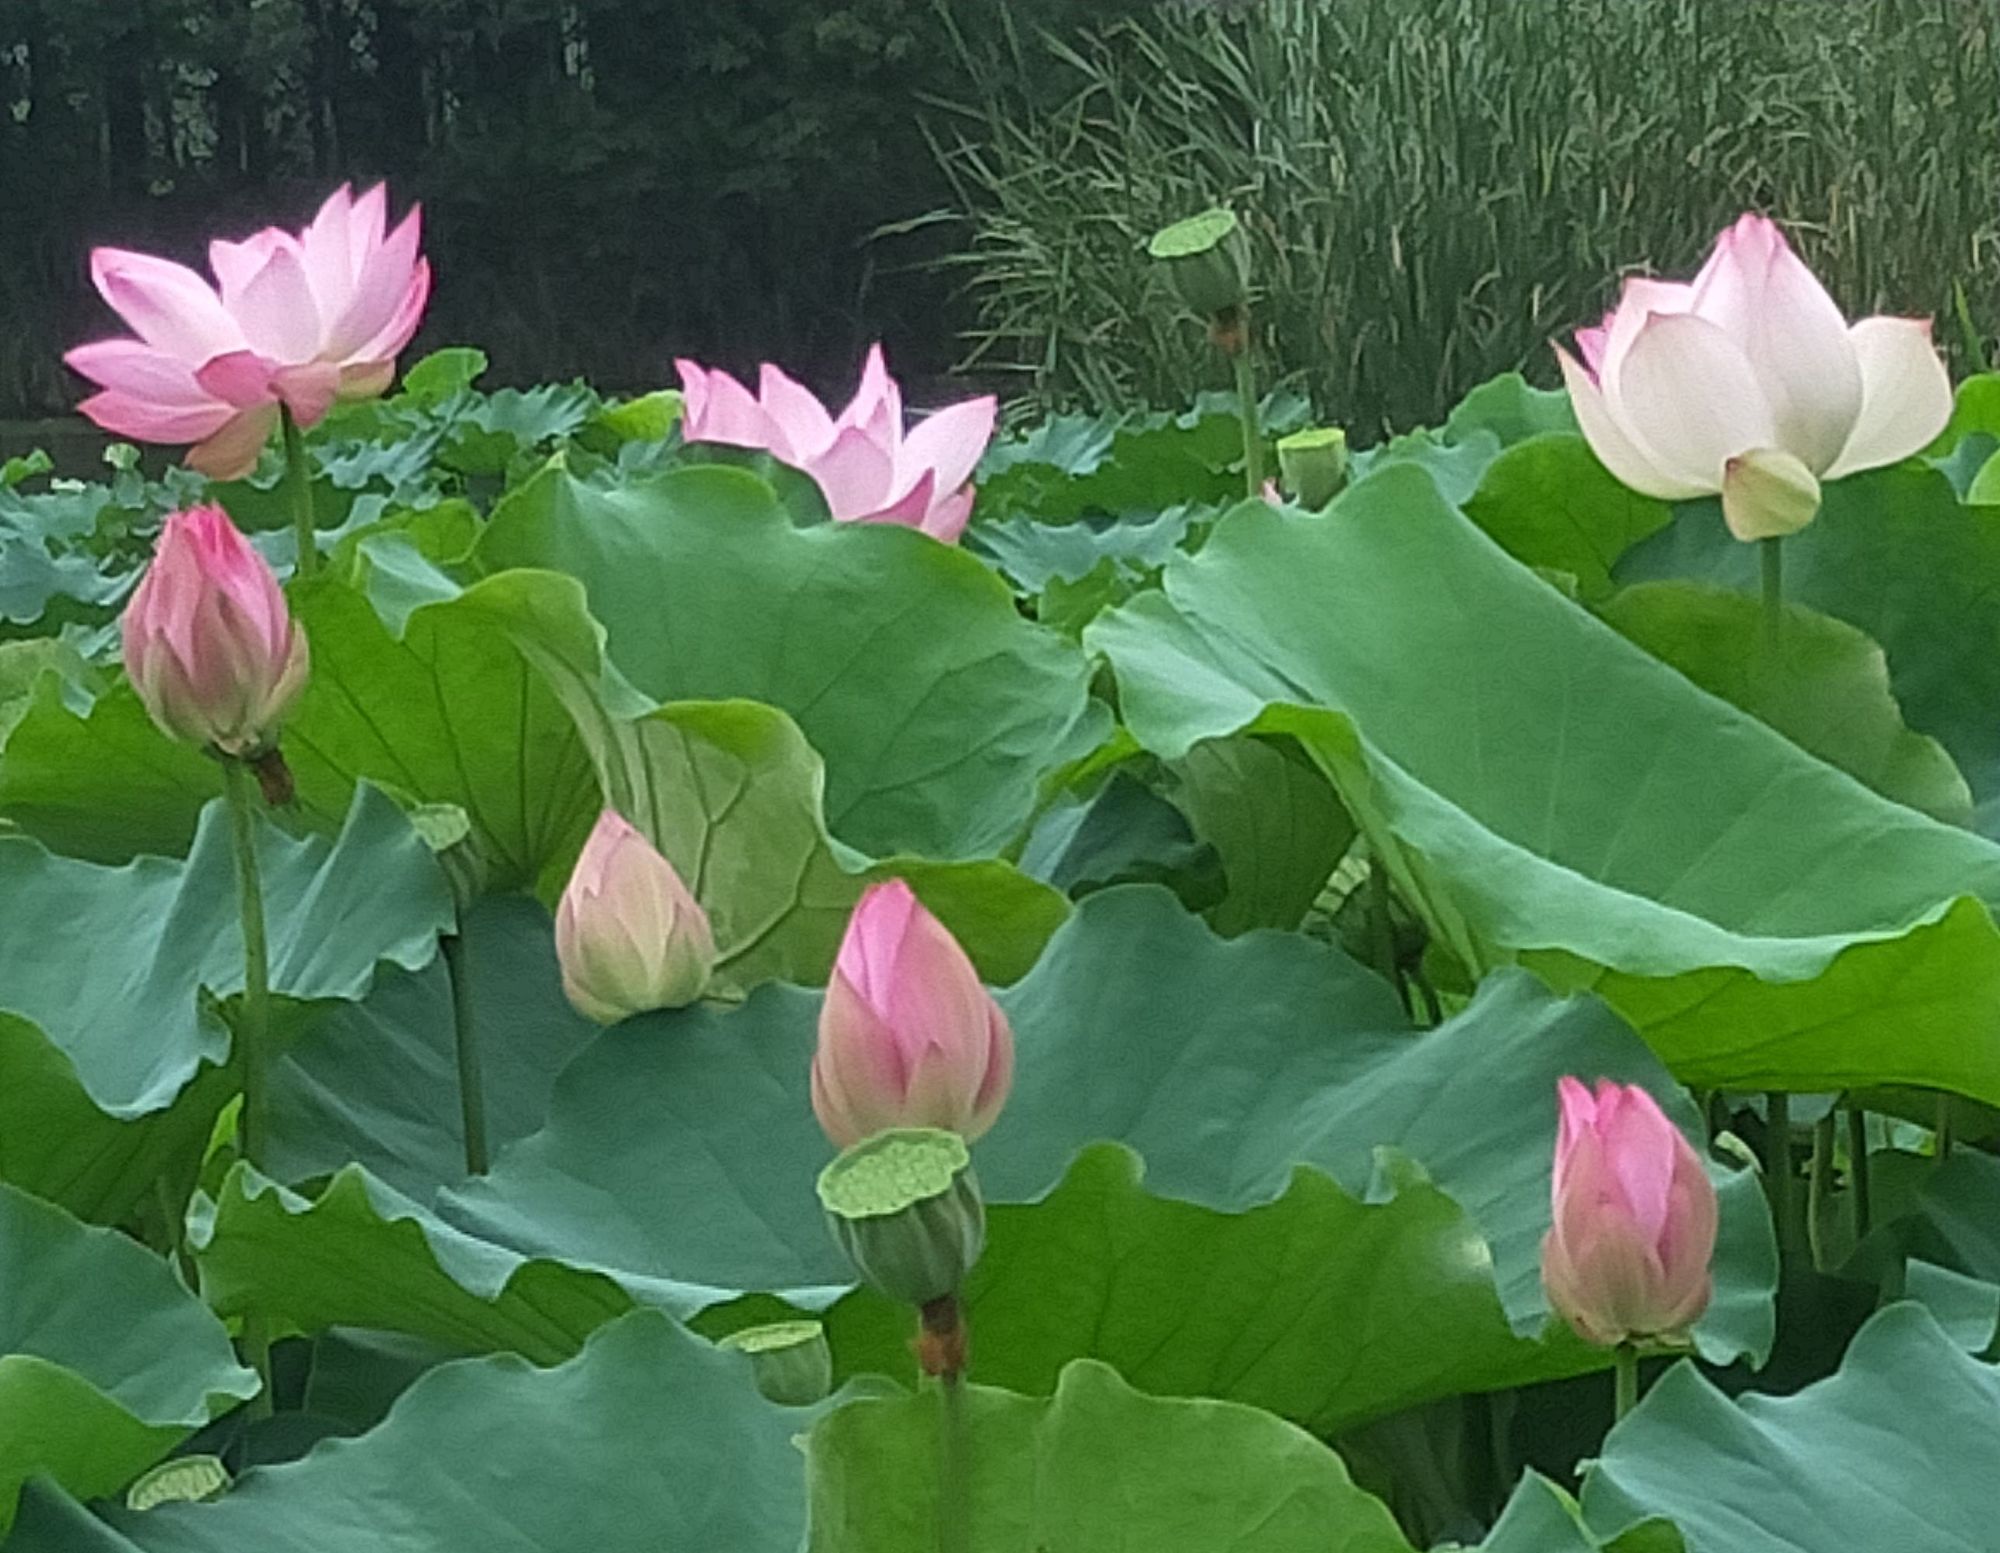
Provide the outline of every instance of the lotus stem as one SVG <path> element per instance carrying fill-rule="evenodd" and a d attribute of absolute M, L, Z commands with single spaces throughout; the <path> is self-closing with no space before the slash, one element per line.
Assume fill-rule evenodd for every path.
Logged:
<path fill-rule="evenodd" d="M 447 970 L 450 991 L 462 1117 L 464 1155 L 469 1175 L 485 1175 L 489 1165 L 481 1057 L 477 1041 L 466 948 L 461 931 L 443 936 L 440 946 Z"/>
<path fill-rule="evenodd" d="M 1242 427 L 1246 491 L 1251 500 L 1261 497 L 1265 478 L 1264 452 L 1247 326 L 1243 337 L 1231 356 Z"/>
<path fill-rule="evenodd" d="M 1847 1117 L 1850 1187 L 1853 1203 L 1853 1230 L 1857 1242 L 1871 1232 L 1872 1225 L 1872 1202 L 1871 1169 L 1866 1112 L 1863 1107 L 1850 1102 Z"/>
<path fill-rule="evenodd" d="M 1781 1253 L 1798 1244 L 1795 1216 L 1795 1195 L 1790 1147 L 1791 1139 L 1789 1093 L 1775 1090 L 1767 1093 L 1766 1185 Z"/>
<path fill-rule="evenodd" d="M 1941 1161 L 1950 1157 L 1954 1146 L 1953 1118 L 1950 1092 L 1940 1091 L 1937 1098 L 1935 1125 L 1935 1157 Z"/>
<path fill-rule="evenodd" d="M 1639 1390 L 1638 1349 L 1629 1341 L 1618 1345 L 1614 1351 L 1614 1423 L 1623 1420 L 1637 1404 Z"/>
<path fill-rule="evenodd" d="M 258 786 L 251 766 L 240 759 L 224 759 L 226 801 L 231 817 L 245 965 L 244 990 L 234 1029 L 243 1078 L 239 1132 L 240 1156 L 254 1168 L 263 1169 L 266 1148 L 269 987 L 267 929 L 256 846 Z M 262 1315 L 253 1312 L 245 1317 L 243 1336 L 244 1355 L 260 1377 L 261 1389 L 250 1405 L 252 1416 L 268 1416 L 272 1408 L 268 1326 Z"/>
<path fill-rule="evenodd" d="M 937 1539 L 938 1553 L 972 1553 L 972 1463 L 970 1427 L 965 1390 L 965 1360 L 967 1344 L 962 1303 L 954 1294 L 922 1306 L 919 1351 L 926 1370 L 938 1378 L 940 1390 L 940 1417 Z"/>
<path fill-rule="evenodd" d="M 1835 1123 L 1834 1112 L 1830 1111 L 1815 1124 L 1813 1146 L 1808 1177 L 1807 1218 L 1806 1229 L 1809 1247 L 1815 1267 L 1824 1266 L 1824 1247 L 1822 1243 L 1822 1212 L 1826 1198 L 1832 1187 Z"/>
<path fill-rule="evenodd" d="M 1759 541 L 1762 576 L 1762 601 L 1765 644 L 1774 659 L 1781 644 L 1783 615 L 1783 538 L 1773 537 Z"/>
<path fill-rule="evenodd" d="M 315 574 L 319 561 L 312 492 L 311 467 L 302 431 L 288 406 L 280 406 L 280 415 L 286 463 L 284 479 L 288 488 L 297 548 L 296 575 L 308 579 Z"/>

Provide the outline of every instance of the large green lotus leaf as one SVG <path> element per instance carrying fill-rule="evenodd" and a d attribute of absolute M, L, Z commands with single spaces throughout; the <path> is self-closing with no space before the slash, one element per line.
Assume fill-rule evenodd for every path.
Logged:
<path fill-rule="evenodd" d="M 973 557 L 898 526 L 865 524 L 793 526 L 765 484 L 742 470 L 697 466 L 608 490 L 586 486 L 556 466 L 498 503 L 475 555 L 484 569 L 543 568 L 570 573 L 586 585 L 591 613 L 605 625 L 609 658 L 630 682 L 654 701 L 750 699 L 788 711 L 826 763 L 825 820 L 835 836 L 878 857 L 906 851 L 938 859 L 988 856 L 1011 842 L 1027 820 L 1040 779 L 1090 746 L 1100 729 L 1087 698 L 1088 665 L 1075 645 L 1020 617 L 1003 583 Z"/>
<path fill-rule="evenodd" d="M 1570 431 L 1539 434 L 1505 449 L 1483 473 L 1477 489 L 1464 504 L 1465 513 L 1508 552 L 1529 565 L 1546 567 L 1574 577 L 1582 597 L 1590 601 L 1612 590 L 1612 567 L 1633 544 L 1668 525 L 1673 513 L 1668 504 L 1631 492 L 1605 469 L 1582 436 Z"/>
<path fill-rule="evenodd" d="M 485 612 L 459 606 L 456 587 L 406 546 L 365 547 L 363 588 L 331 576 L 293 589 L 295 607 L 312 646 L 312 676 L 282 739 L 305 813 L 332 827 L 346 809 L 358 779 L 374 781 L 416 800 L 455 803 L 468 813 L 493 888 L 535 884 L 572 858 L 598 807 L 592 768 L 564 711 Z M 84 713 L 72 709 L 50 675 L 0 757 L 0 810 L 62 851 L 103 861 L 123 861 L 144 852 L 179 855 L 186 847 L 201 806 L 220 790 L 215 763 L 156 732 L 128 685 L 121 682 Z"/>
<path fill-rule="evenodd" d="M 1598 607 L 1601 618 L 1705 689 L 1762 719 L 1806 750 L 1850 773 L 1878 792 L 1951 824 L 1968 823 L 1973 799 L 1964 779 L 1940 743 L 1906 729 L 1890 687 L 1883 649 L 1846 623 L 1797 606 L 1787 609 L 1775 657 L 1770 650 L 1762 602 L 1746 593 L 1695 583 L 1667 582 L 1630 586 Z"/>
<path fill-rule="evenodd" d="M 2000 1372 L 1964 1354 L 1919 1305 L 1900 1302 L 1875 1315 L 1854 1340 L 1837 1374 L 1785 1399 L 1751 1395 L 1732 1401 L 1686 1364 L 1667 1372 L 1633 1413 L 1613 1430 L 1586 1481 L 1583 1503 L 1590 1524 L 1609 1532 L 1644 1514 L 1666 1515 L 1680 1528 L 1690 1553 L 1848 1553 L 1861 1549 L 1983 1552 L 1994 1545 L 1994 1460 L 2000 1456 Z"/>
<path fill-rule="evenodd" d="M 301 1181 L 358 1160 L 386 1184 L 420 1199 L 465 1173 L 453 1010 L 447 966 L 441 956 L 415 972 L 386 968 L 365 999 L 332 1008 L 286 1050 L 271 1074 L 271 1126 L 264 1167 L 282 1181 Z M 598 1028 L 573 1010 L 562 992 L 549 913 L 536 901 L 519 895 L 485 897 L 465 913 L 461 936 L 480 1055 L 487 1138 L 493 1150 L 540 1127 L 556 1075 Z"/>
<path fill-rule="evenodd" d="M 1634 1525 L 1605 1541 L 1585 1525 L 1579 1505 L 1567 1492 L 1538 1473 L 1526 1472 L 1489 1535 L 1479 1543 L 1475 1553 L 1685 1553 L 1685 1544 L 1674 1527 L 1666 1521 L 1652 1518 Z"/>
<path fill-rule="evenodd" d="M 555 1364 L 574 1355 L 595 1329 L 633 1307 L 633 1299 L 605 1275 L 524 1257 L 451 1228 L 356 1165 L 339 1171 L 315 1200 L 301 1197 L 239 1166 L 224 1180 L 214 1205 L 193 1236 L 205 1298 L 224 1317 L 257 1312 L 306 1333 L 347 1325 L 407 1333 L 464 1353 L 513 1352 L 541 1365 Z"/>
<path fill-rule="evenodd" d="M 404 1392 L 380 1426 L 359 1438 L 325 1443 L 298 1462 L 248 1473 L 217 1503 L 110 1512 L 108 1525 L 49 1492 L 30 1493 L 15 1538 L 24 1553 L 401 1553 L 494 1553 L 498 1550 L 588 1548 L 600 1553 L 659 1553 L 663 1549 L 796 1553 L 807 1528 L 802 1470 L 794 1438 L 811 1424 L 812 1414 L 768 1403 L 757 1393 L 739 1356 L 719 1351 L 654 1312 L 637 1312 L 601 1331 L 575 1360 L 546 1371 L 509 1356 L 459 1362 L 435 1369 Z"/>
<path fill-rule="evenodd" d="M 1232 737 L 1196 743 L 1171 769 L 1170 798 L 1188 817 L 1196 835 L 1216 848 L 1226 877 L 1227 895 L 1205 914 L 1215 930 L 1229 937 L 1256 927 L 1297 928 L 1354 839 L 1354 825 L 1320 769 L 1291 741 Z"/>
<path fill-rule="evenodd" d="M 92 1496 L 113 1492 L 217 1413 L 257 1391 L 256 1375 L 237 1364 L 223 1325 L 179 1284 L 166 1263 L 119 1232 L 80 1224 L 59 1208 L 0 1183 L 0 1261 L 6 1297 L 0 1300 L 0 1538 L 7 1533 L 23 1483 L 31 1474 L 44 1473 L 75 1495 Z"/>
<path fill-rule="evenodd" d="M 1545 1340 L 1537 1245 L 1545 1228 L 1558 1073 L 1608 1074 L 1649 1082 L 1685 1123 L 1692 1113 L 1642 1044 L 1594 1000 L 1555 1000 L 1526 976 L 1501 978 L 1452 1024 L 1419 1037 L 1384 984 L 1333 949 L 1290 935 L 1216 939 L 1160 889 L 1123 887 L 1089 896 L 1028 978 L 1001 996 L 1018 1038 L 1016 1089 L 1002 1120 L 976 1152 L 993 1213 L 992 1246 L 972 1289 L 984 1380 L 1044 1390 L 1070 1357 L 1102 1356 L 1151 1389 L 1217 1392 L 1319 1423 L 1346 1423 L 1467 1385 L 1498 1386 L 1602 1363 L 1565 1335 Z M 522 1252 L 608 1272 L 638 1298 L 686 1313 L 756 1290 L 823 1307 L 852 1282 L 822 1223 L 810 1182 L 829 1155 L 806 1098 L 817 998 L 772 986 L 735 1012 L 705 1010 L 631 1020 L 590 1046 L 559 1080 L 547 1129 L 509 1148 L 490 1176 L 447 1191 L 437 1207 L 456 1227 Z M 1716 1357 L 1768 1347 L 1772 1256 L 1765 1213 L 1747 1177 L 1729 1177 L 1718 1299 L 1701 1337 Z M 907 1364 L 901 1318 L 870 1295 L 855 1295 L 834 1317 L 851 1368 Z M 1376 1153 L 1387 1143 L 1418 1162 L 1436 1185 Z"/>
<path fill-rule="evenodd" d="M 1844 621 L 1873 638 L 1886 653 L 1891 687 L 1911 728 L 1940 741 L 1962 769 L 1980 806 L 1979 828 L 1989 834 L 2000 833 L 2000 632 L 2000 507 L 1963 505 L 1943 472 L 1913 464 L 1852 476 L 1826 487 L 1823 511 L 1808 528 L 1784 541 L 1784 583 L 1787 598 Z M 1758 587 L 1756 550 L 1730 538 L 1714 502 L 1680 505 L 1673 526 L 1633 549 L 1617 569 L 1621 582 L 1691 578 L 1754 593 Z"/>
<path fill-rule="evenodd" d="M 1156 1398 L 1139 1393 L 1103 1364 L 1082 1360 L 1065 1367 L 1052 1396 L 1035 1398 L 973 1386 L 965 1397 L 969 1428 L 971 1553 L 1099 1553 L 1122 1548 L 1178 1553 L 1412 1553 L 1386 1506 L 1351 1482 L 1339 1457 L 1320 1441 L 1268 1413 L 1226 1402 Z M 939 1396 L 934 1392 L 852 1402 L 823 1416 L 806 1442 L 812 1553 L 931 1553 L 937 1546 Z"/>
<path fill-rule="evenodd" d="M 1517 372 L 1494 378 L 1472 390 L 1450 414 L 1443 426 L 1410 432 L 1356 454 L 1352 462 L 1356 481 L 1406 465 L 1425 471 L 1449 501 L 1468 502 L 1503 452 L 1521 443 L 1552 434 L 1575 433 L 1578 427 L 1566 392 L 1533 389 Z M 1523 513 L 1508 524 L 1524 538 L 1538 532 L 1572 546 L 1577 537 L 1531 515 Z M 1594 542 L 1586 538 L 1585 549 L 1594 548 Z"/>
<path fill-rule="evenodd" d="M 511 637 L 568 709 L 597 768 L 605 799 L 635 824 L 676 866 L 709 911 L 720 953 L 716 984 L 739 992 L 770 978 L 823 982 L 855 899 L 871 881 L 893 875 L 905 877 L 959 938 L 989 978 L 1009 981 L 1024 973 L 1067 910 L 1062 895 L 998 859 L 946 863 L 902 856 L 874 863 L 829 836 L 821 807 L 826 775 L 818 755 L 786 713 L 755 701 L 681 702 L 655 708 L 602 659 L 602 631 L 581 611 L 582 584 L 548 572 L 516 571 L 489 578 L 466 591 L 463 608 L 485 614 L 495 636 Z"/>
<path fill-rule="evenodd" d="M 1248 730 L 1295 735 L 1312 751 L 1438 941 L 1474 970 L 1516 960 L 1563 988 L 1593 987 L 1625 1015 L 1687 1083 L 1822 1092 L 1893 1079 L 2000 1101 L 2000 934 L 1984 901 L 2000 899 L 2000 847 L 1883 799 L 1645 653 L 1517 565 L 1413 472 L 1389 470 L 1362 483 L 1323 517 L 1300 517 L 1249 503 L 1223 522 L 1200 554 L 1169 567 L 1164 588 L 1100 619 L 1089 640 L 1114 663 L 1127 725 L 1155 753 L 1176 759 L 1203 739 Z"/>
<path fill-rule="evenodd" d="M 116 1218 L 148 1189 L 168 1158 L 202 1136 L 230 1086 L 215 1071 L 228 1060 L 228 1032 L 204 1006 L 203 991 L 225 997 L 242 989 L 242 952 L 229 819 L 220 803 L 205 812 L 186 861 L 147 857 L 118 868 L 54 855 L 30 837 L 0 837 L 0 875 L 10 907 L 0 924 L 0 1173 L 91 1218 Z M 436 862 L 398 809 L 376 789 L 363 787 L 337 837 L 293 839 L 264 824 L 260 837 L 273 990 L 296 1002 L 357 999 L 367 991 L 380 963 L 419 967 L 435 953 L 437 933 L 451 922 L 450 899 Z"/>

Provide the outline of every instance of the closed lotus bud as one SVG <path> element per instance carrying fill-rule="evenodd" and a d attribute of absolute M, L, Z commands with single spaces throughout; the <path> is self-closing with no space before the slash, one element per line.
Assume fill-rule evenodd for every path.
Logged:
<path fill-rule="evenodd" d="M 766 1399 L 784 1406 L 808 1406 L 824 1399 L 832 1389 L 833 1372 L 831 1351 L 820 1322 L 809 1320 L 795 1320 L 742 1329 L 722 1337 L 716 1346 L 745 1355 L 751 1364 L 757 1388 Z"/>
<path fill-rule="evenodd" d="M 1600 1080 L 1594 1093 L 1572 1076 L 1559 1080 L 1560 1120 L 1552 1187 L 1553 1225 L 1543 1244 L 1543 1282 L 1553 1306 L 1585 1340 L 1608 1347 L 1635 1340 L 1681 1342 L 1708 1305 L 1719 1209 L 1715 1189 L 1694 1149 L 1643 1088 Z"/>
<path fill-rule="evenodd" d="M 1314 511 L 1326 507 L 1345 486 L 1348 472 L 1347 436 L 1342 428 L 1314 428 L 1287 436 L 1277 442 L 1277 454 L 1284 485 L 1298 504 Z"/>
<path fill-rule="evenodd" d="M 121 623 L 124 662 L 129 679 L 154 722 L 171 737 L 233 757 L 256 758 L 275 746 L 282 721 L 307 683 L 308 651 L 304 632 L 295 625 L 274 574 L 219 506 L 200 506 L 168 516 L 149 567 L 127 605 Z"/>
<path fill-rule="evenodd" d="M 1781 450 L 1763 448 L 1749 451 L 1727 460 L 1721 495 L 1725 523 L 1735 538 L 1745 541 L 1779 538 L 1798 532 L 1811 523 L 1821 506 L 1821 489 L 1811 470 L 1797 458 Z"/>
<path fill-rule="evenodd" d="M 1010 1027 L 962 947 L 900 879 L 867 889 L 850 919 L 822 1005 L 811 1079 L 812 1105 L 829 1139 L 842 1148 L 891 1127 L 939 1127 L 975 1140 L 992 1127 L 1011 1085 L 1013 1049 Z"/>
<path fill-rule="evenodd" d="M 820 1175 L 816 1188 L 835 1238 L 862 1278 L 886 1297 L 918 1308 L 955 1295 L 985 1248 L 985 1212 L 964 1139 L 955 1132 L 932 1128 L 905 1128 L 879 1133 L 844 1150 Z"/>
<path fill-rule="evenodd" d="M 564 989 L 571 1003 L 585 1016 L 606 1025 L 652 1010 L 686 1006 L 701 997 L 717 958 L 709 919 L 673 867 L 647 839 L 613 810 L 605 809 L 589 836 L 557 908 L 555 936 Z"/>
<path fill-rule="evenodd" d="M 1217 207 L 1175 223 L 1153 235 L 1148 244 L 1148 255 L 1163 266 L 1166 278 L 1182 302 L 1199 317 L 1211 320 L 1247 305 L 1249 289 L 1248 245 L 1237 217 L 1229 209 Z"/>

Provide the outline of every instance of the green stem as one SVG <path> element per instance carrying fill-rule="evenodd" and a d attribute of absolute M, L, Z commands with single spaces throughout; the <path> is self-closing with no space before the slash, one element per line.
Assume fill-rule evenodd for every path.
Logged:
<path fill-rule="evenodd" d="M 1940 1092 L 1938 1096 L 1935 1123 L 1935 1157 L 1941 1161 L 1950 1157 L 1954 1144 L 1953 1123 L 1950 1092 Z"/>
<path fill-rule="evenodd" d="M 238 759 L 224 759 L 226 801 L 231 815 L 245 965 L 244 990 L 236 1021 L 236 1039 L 244 1082 L 238 1133 L 241 1157 L 254 1168 L 263 1168 L 267 1120 L 266 1078 L 269 982 L 266 922 L 256 846 L 258 787 L 250 764 Z M 268 1416 L 271 1410 L 268 1324 L 259 1313 L 246 1316 L 243 1332 L 244 1353 L 263 1383 L 251 1406 L 252 1416 Z"/>
<path fill-rule="evenodd" d="M 294 525 L 297 550 L 296 575 L 306 579 L 315 574 L 319 560 L 311 484 L 311 467 L 302 432 L 288 406 L 280 406 L 280 415 L 286 462 L 285 482 L 288 487 Z"/>
<path fill-rule="evenodd" d="M 1370 857 L 1368 881 L 1368 909 L 1371 949 L 1378 971 L 1391 985 L 1402 989 L 1395 946 L 1395 935 L 1392 902 L 1392 880 L 1378 850 Z"/>
<path fill-rule="evenodd" d="M 447 934 L 440 940 L 450 987 L 462 1117 L 464 1155 L 469 1175 L 485 1175 L 489 1162 L 481 1061 L 477 1041 L 466 950 L 462 933 Z"/>
<path fill-rule="evenodd" d="M 1872 1226 L 1872 1199 L 1871 1170 L 1866 1113 L 1862 1107 L 1850 1103 L 1847 1114 L 1850 1184 L 1853 1201 L 1853 1230 L 1857 1241 L 1869 1234 Z"/>
<path fill-rule="evenodd" d="M 1835 1121 L 1833 1113 L 1830 1109 L 1815 1125 L 1813 1147 L 1809 1169 L 1806 1231 L 1814 1267 L 1824 1266 L 1824 1248 L 1822 1244 L 1823 1205 L 1832 1188 Z"/>
<path fill-rule="evenodd" d="M 1261 497 L 1265 478 L 1264 451 L 1246 324 L 1245 338 L 1232 357 L 1244 446 L 1244 465 L 1247 494 L 1252 500 Z"/>
<path fill-rule="evenodd" d="M 1638 1350 L 1631 1342 L 1618 1344 L 1614 1352 L 1614 1423 L 1625 1418 L 1637 1403 L 1639 1389 Z"/>
<path fill-rule="evenodd" d="M 1795 1219 L 1795 1195 L 1790 1147 L 1791 1141 L 1789 1093 L 1771 1090 L 1767 1095 L 1766 1183 L 1780 1251 L 1795 1247 L 1798 1243 Z"/>
<path fill-rule="evenodd" d="M 1767 648 L 1775 655 L 1781 643 L 1783 612 L 1783 563 L 1782 538 L 1774 537 L 1759 541 L 1762 575 L 1762 599 L 1764 635 Z"/>
<path fill-rule="evenodd" d="M 941 1417 L 938 1535 L 939 1553 L 972 1553 L 972 1497 L 970 1432 L 963 1370 L 952 1370 L 941 1376 Z"/>

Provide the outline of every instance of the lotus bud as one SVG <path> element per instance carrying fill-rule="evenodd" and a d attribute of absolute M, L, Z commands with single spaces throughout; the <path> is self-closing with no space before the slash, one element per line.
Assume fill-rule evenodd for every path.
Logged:
<path fill-rule="evenodd" d="M 149 567 L 126 607 L 120 626 L 127 676 L 155 724 L 172 737 L 231 757 L 255 760 L 275 747 L 282 721 L 304 688 L 308 673 L 308 646 L 268 565 L 217 506 L 200 506 L 168 516 Z"/>
<path fill-rule="evenodd" d="M 832 1390 L 832 1355 L 821 1323 L 810 1320 L 795 1320 L 747 1328 L 725 1335 L 716 1346 L 745 1355 L 750 1363 L 758 1390 L 766 1399 L 784 1406 L 805 1407 L 823 1400 Z"/>
<path fill-rule="evenodd" d="M 1809 468 L 1795 456 L 1778 449 L 1757 448 L 1727 460 L 1721 496 L 1725 524 L 1738 540 L 1749 541 L 1783 537 L 1803 530 L 1817 515 L 1821 502 L 1821 487 Z"/>
<path fill-rule="evenodd" d="M 1586 1341 L 1608 1347 L 1636 1341 L 1680 1343 L 1708 1305 L 1718 1220 L 1717 1193 L 1695 1150 L 1643 1088 L 1600 1080 L 1594 1093 L 1577 1079 L 1566 1076 L 1559 1081 L 1560 1119 L 1552 1186 L 1553 1225 L 1543 1242 L 1543 1283 L 1553 1306 Z"/>
<path fill-rule="evenodd" d="M 1249 287 L 1248 246 L 1238 219 L 1229 209 L 1216 207 L 1170 225 L 1155 234 L 1148 243 L 1148 255 L 1162 265 L 1168 281 L 1181 301 L 1201 319 L 1213 321 L 1247 306 Z"/>
<path fill-rule="evenodd" d="M 1013 1049 L 1010 1027 L 962 947 L 901 880 L 891 880 L 866 890 L 852 913 L 822 1005 L 811 1079 L 812 1105 L 828 1137 L 841 1148 L 892 1127 L 939 1127 L 977 1140 L 996 1120 L 1011 1085 Z"/>
<path fill-rule="evenodd" d="M 881 1132 L 844 1150 L 818 1177 L 817 1190 L 835 1239 L 864 1280 L 885 1297 L 920 1308 L 954 1297 L 984 1249 L 985 1213 L 965 1140 L 955 1132 L 933 1128 L 903 1128 Z"/>
<path fill-rule="evenodd" d="M 709 918 L 672 866 L 645 837 L 614 811 L 606 808 L 592 830 L 557 908 L 555 935 L 565 994 L 582 1015 L 606 1026 L 651 1010 L 686 1006 L 701 996 L 717 959 Z"/>
<path fill-rule="evenodd" d="M 1328 505 L 1345 486 L 1348 472 L 1348 447 L 1344 428 L 1313 428 L 1287 436 L 1277 443 L 1278 462 L 1285 487 L 1300 506 L 1316 511 Z"/>

